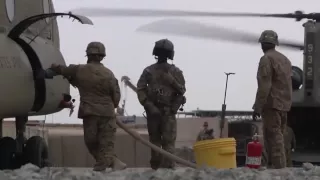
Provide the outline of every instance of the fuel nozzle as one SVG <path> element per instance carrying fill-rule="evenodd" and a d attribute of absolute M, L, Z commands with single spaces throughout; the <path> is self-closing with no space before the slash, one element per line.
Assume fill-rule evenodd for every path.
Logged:
<path fill-rule="evenodd" d="M 64 94 L 66 93 L 62 94 L 62 99 L 59 105 L 59 108 L 70 108 L 70 109 L 74 108 L 74 105 L 73 105 L 75 101 L 75 99 L 72 99 L 72 96 L 68 94 Z"/>
<path fill-rule="evenodd" d="M 45 70 L 44 69 L 40 69 L 36 70 L 36 75 L 37 73 L 36 79 L 53 79 L 53 77 L 59 75 L 55 72 L 50 68 L 49 68 Z"/>

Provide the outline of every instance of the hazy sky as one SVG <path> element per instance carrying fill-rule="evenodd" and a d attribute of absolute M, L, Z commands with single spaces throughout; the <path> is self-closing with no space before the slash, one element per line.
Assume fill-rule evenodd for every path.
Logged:
<path fill-rule="evenodd" d="M 187 99 L 186 110 L 193 110 L 197 108 L 209 110 L 219 110 L 223 101 L 225 82 L 225 72 L 236 72 L 235 76 L 230 76 L 227 98 L 227 110 L 251 110 L 257 88 L 256 77 L 257 66 L 262 53 L 259 45 L 249 45 L 172 36 L 168 35 L 154 35 L 134 31 L 140 26 L 164 18 L 92 18 L 94 26 L 81 25 L 66 18 L 59 18 L 61 49 L 67 64 L 86 63 L 85 48 L 90 41 L 101 41 L 106 45 L 107 55 L 103 63 L 112 70 L 119 80 L 124 75 L 129 76 L 135 85 L 143 69 L 156 61 L 151 54 L 155 41 L 164 38 L 168 38 L 174 43 L 176 53 L 174 63 L 183 70 L 186 79 L 187 91 L 186 95 Z M 170 9 L 206 11 L 233 12 L 282 13 L 289 13 L 299 10 L 310 12 L 318 11 L 315 0 L 309 0 L 305 2 L 296 0 L 270 0 L 266 1 L 248 0 L 237 1 L 233 0 L 214 1 L 210 0 L 193 1 L 189 0 L 90 0 L 54 0 L 55 11 L 67 11 L 71 9 L 83 7 L 99 7 Z M 296 22 L 292 19 L 242 18 L 193 18 L 191 19 L 208 25 L 213 24 L 234 29 L 260 34 L 264 29 L 274 29 L 278 34 L 280 39 L 294 40 L 303 42 L 303 33 L 302 22 Z M 136 95 L 128 88 L 127 97 L 127 105 L 126 109 L 129 114 L 141 115 L 143 109 L 138 102 Z M 67 109 L 53 115 L 46 116 L 49 121 L 68 123 L 81 123 L 77 118 L 77 111 L 69 118 Z M 293 64 L 302 68 L 302 52 L 283 49 L 278 49 L 289 57 Z M 77 90 L 73 89 L 71 94 L 79 99 Z M 80 101 L 76 101 L 77 108 Z"/>

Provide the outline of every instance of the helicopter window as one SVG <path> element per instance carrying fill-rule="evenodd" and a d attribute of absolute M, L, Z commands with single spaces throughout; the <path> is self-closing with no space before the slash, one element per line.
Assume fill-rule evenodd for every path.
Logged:
<path fill-rule="evenodd" d="M 14 18 L 15 12 L 15 0 L 5 0 L 6 8 L 7 16 L 10 22 L 12 22 Z"/>
<path fill-rule="evenodd" d="M 50 4 L 49 0 L 43 0 L 43 13 L 45 14 L 50 13 Z M 45 19 L 46 23 L 49 23 L 49 20 L 51 19 L 47 18 Z"/>

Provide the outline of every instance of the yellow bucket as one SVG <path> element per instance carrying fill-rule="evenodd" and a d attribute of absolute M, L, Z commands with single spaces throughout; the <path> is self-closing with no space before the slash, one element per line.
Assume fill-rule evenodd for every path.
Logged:
<path fill-rule="evenodd" d="M 200 141 L 196 142 L 193 148 L 195 156 L 196 163 L 198 167 L 207 166 L 205 167 L 226 168 L 236 168 L 236 140 L 233 138 L 222 138 L 218 139 Z"/>

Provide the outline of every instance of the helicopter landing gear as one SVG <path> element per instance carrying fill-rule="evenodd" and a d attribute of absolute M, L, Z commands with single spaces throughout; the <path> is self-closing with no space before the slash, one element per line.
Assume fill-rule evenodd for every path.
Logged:
<path fill-rule="evenodd" d="M 26 142 L 23 154 L 24 158 L 24 163 L 26 164 L 30 163 L 37 166 L 41 168 L 48 166 L 48 147 L 45 141 L 42 137 L 38 136 L 34 136 L 30 138 Z"/>
<path fill-rule="evenodd" d="M 19 168 L 23 165 L 30 163 L 37 166 L 41 168 L 45 167 L 49 165 L 48 160 L 48 147 L 45 141 L 42 137 L 38 136 L 33 136 L 27 140 L 25 136 L 26 124 L 28 120 L 28 116 L 21 116 L 16 118 L 16 139 L 9 137 L 4 137 L 0 139 L 0 170 L 9 169 L 15 169 Z M 2 122 L 1 120 L 0 130 L 2 130 Z M 1 133 L 2 136 L 2 131 Z"/>

